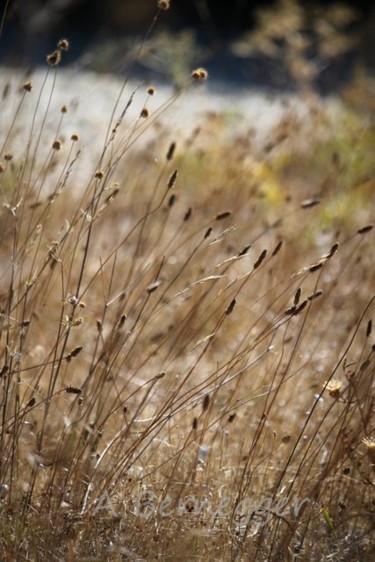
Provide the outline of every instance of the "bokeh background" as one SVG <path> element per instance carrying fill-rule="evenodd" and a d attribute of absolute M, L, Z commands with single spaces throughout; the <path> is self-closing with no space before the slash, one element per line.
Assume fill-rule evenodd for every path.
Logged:
<path fill-rule="evenodd" d="M 60 37 L 69 37 L 72 49 L 64 59 L 64 65 L 75 65 L 101 72 L 124 72 L 132 64 L 132 72 L 153 79 L 167 80 L 179 84 L 190 68 L 198 64 L 206 66 L 212 77 L 229 83 L 289 89 L 307 80 L 324 93 L 334 90 L 351 78 L 358 65 L 370 73 L 375 69 L 375 7 L 373 2 L 352 2 L 280 0 L 257 2 L 250 0 L 172 0 L 171 9 L 160 14 L 149 36 L 148 31 L 157 11 L 155 0 L 10 0 L 3 14 L 4 23 L 0 43 L 0 63 L 14 66 L 34 66 L 43 64 L 46 53 L 52 50 Z M 139 48 L 140 38 L 146 38 L 142 57 L 134 64 L 134 53 Z"/>

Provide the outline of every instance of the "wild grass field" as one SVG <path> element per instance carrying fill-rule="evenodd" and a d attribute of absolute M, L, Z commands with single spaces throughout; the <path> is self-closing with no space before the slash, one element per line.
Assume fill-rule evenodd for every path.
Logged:
<path fill-rule="evenodd" d="M 260 141 L 253 121 L 238 127 L 235 113 L 212 110 L 200 115 L 198 124 L 185 137 L 175 130 L 182 119 L 183 103 L 175 109 L 174 101 L 187 99 L 207 76 L 203 69 L 192 70 L 184 85 L 158 107 L 158 91 L 144 83 L 133 93 L 126 78 L 115 94 L 111 115 L 92 142 L 70 125 L 72 106 L 53 107 L 55 96 L 69 96 L 70 82 L 58 64 L 69 44 L 63 39 L 49 56 L 41 81 L 33 82 L 33 76 L 2 73 L 0 122 L 0 323 L 1 430 L 0 435 L 0 560 L 118 561 L 122 560 L 283 561 L 372 561 L 375 553 L 375 456 L 374 333 L 372 323 L 375 304 L 374 232 L 375 190 L 373 82 L 359 75 L 335 100 L 335 111 L 312 91 L 299 94 L 306 110 L 303 115 L 292 102 Z M 97 76 L 97 88 L 108 88 L 110 78 Z"/>

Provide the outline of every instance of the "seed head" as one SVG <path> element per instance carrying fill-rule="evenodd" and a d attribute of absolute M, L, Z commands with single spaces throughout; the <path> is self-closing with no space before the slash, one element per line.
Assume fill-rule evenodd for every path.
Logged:
<path fill-rule="evenodd" d="M 75 395 L 80 394 L 82 393 L 82 389 L 78 387 L 70 386 L 69 386 L 65 388 L 65 391 L 66 393 L 77 394 Z"/>
<path fill-rule="evenodd" d="M 328 259 L 329 259 L 335 254 L 338 249 L 339 245 L 340 244 L 336 242 L 336 243 L 332 245 L 329 251 L 324 257 Z"/>
<path fill-rule="evenodd" d="M 367 450 L 367 453 L 369 457 L 372 462 L 375 462 L 375 440 L 373 437 L 363 438 L 362 442 L 365 446 Z"/>
<path fill-rule="evenodd" d="M 60 64 L 61 60 L 61 50 L 55 50 L 54 52 L 48 55 L 47 54 L 46 60 L 48 65 L 52 67 L 58 66 Z"/>
<path fill-rule="evenodd" d="M 78 141 L 79 139 L 79 135 L 77 133 L 73 133 L 71 136 L 71 140 L 74 142 Z"/>
<path fill-rule="evenodd" d="M 7 82 L 4 87 L 2 93 L 2 99 L 4 100 L 8 97 L 10 90 L 10 84 L 11 83 Z"/>
<path fill-rule="evenodd" d="M 325 388 L 328 392 L 331 397 L 337 399 L 340 397 L 342 386 L 342 382 L 337 379 L 331 379 L 330 381 L 326 382 L 324 386 Z"/>
<path fill-rule="evenodd" d="M 231 216 L 232 215 L 232 211 L 228 210 L 220 213 L 216 215 L 215 220 L 217 221 L 222 220 Z"/>
<path fill-rule="evenodd" d="M 256 270 L 262 263 L 266 257 L 267 253 L 267 250 L 266 249 L 262 251 L 257 260 L 254 264 L 253 269 Z"/>
<path fill-rule="evenodd" d="M 62 114 L 63 112 L 64 114 L 67 113 L 68 110 L 66 105 L 64 104 L 61 108 L 60 110 Z"/>
<path fill-rule="evenodd" d="M 83 348 L 83 346 L 76 346 L 78 347 L 74 348 L 70 354 L 73 357 L 77 356 Z"/>
<path fill-rule="evenodd" d="M 236 304 L 236 299 L 234 298 L 230 303 L 225 313 L 226 315 L 230 315 L 233 311 L 234 308 Z"/>
<path fill-rule="evenodd" d="M 207 410 L 208 407 L 210 402 L 210 397 L 208 393 L 207 395 L 205 395 L 202 405 L 202 410 L 203 412 Z"/>
<path fill-rule="evenodd" d="M 301 302 L 302 303 L 298 305 L 295 310 L 294 315 L 298 315 L 306 306 L 308 302 L 306 298 L 305 300 Z"/>
<path fill-rule="evenodd" d="M 26 406 L 26 408 L 31 408 L 35 405 L 36 401 L 35 397 L 34 397 L 30 399 Z"/>
<path fill-rule="evenodd" d="M 148 95 L 153 96 L 155 93 L 155 88 L 151 86 L 150 86 L 147 91 Z"/>
<path fill-rule="evenodd" d="M 276 246 L 272 253 L 272 257 L 276 256 L 279 252 L 283 244 L 283 242 L 281 239 Z"/>
<path fill-rule="evenodd" d="M 170 0 L 158 0 L 157 5 L 158 8 L 163 11 L 166 11 L 170 9 Z"/>
<path fill-rule="evenodd" d="M 301 288 L 299 287 L 296 292 L 294 296 L 294 306 L 297 306 L 299 304 L 301 293 Z"/>
<path fill-rule="evenodd" d="M 312 273 L 322 268 L 324 264 L 323 262 L 319 262 L 317 263 L 312 265 L 308 267 L 308 271 L 311 273 Z"/>
<path fill-rule="evenodd" d="M 62 144 L 61 140 L 57 139 L 53 142 L 52 146 L 53 150 L 59 151 L 61 148 Z"/>
<path fill-rule="evenodd" d="M 127 318 L 127 316 L 126 314 L 122 314 L 116 328 L 117 330 L 121 330 L 122 329 Z"/>
<path fill-rule="evenodd" d="M 373 225 L 368 225 L 361 228 L 356 232 L 359 234 L 364 234 L 372 230 L 373 229 Z"/>
<path fill-rule="evenodd" d="M 322 290 L 318 290 L 310 294 L 307 298 L 308 301 L 311 301 L 319 297 L 323 294 L 323 292 Z"/>
<path fill-rule="evenodd" d="M 191 75 L 194 80 L 203 80 L 208 78 L 208 73 L 206 69 L 202 68 L 198 68 L 194 70 L 193 70 Z"/>
<path fill-rule="evenodd" d="M 173 141 L 169 147 L 166 157 L 167 161 L 169 161 L 173 158 L 176 147 L 176 143 L 174 142 Z"/>
<path fill-rule="evenodd" d="M 244 247 L 239 253 L 237 257 L 241 257 L 247 254 L 248 251 L 251 247 L 251 245 L 248 245 Z"/>
<path fill-rule="evenodd" d="M 68 40 L 64 38 L 65 39 L 60 39 L 57 45 L 57 48 L 62 51 L 68 51 L 70 46 L 70 44 Z"/>
<path fill-rule="evenodd" d="M 11 161 L 13 157 L 12 153 L 8 152 L 4 154 L 4 160 L 9 161 Z"/>
<path fill-rule="evenodd" d="M 175 170 L 171 175 L 168 181 L 168 182 L 167 186 L 169 190 L 170 189 L 174 187 L 177 178 L 178 172 L 178 170 Z"/>
<path fill-rule="evenodd" d="M 140 116 L 141 118 L 145 118 L 149 117 L 149 110 L 145 107 L 141 109 Z"/>
<path fill-rule="evenodd" d="M 176 200 L 176 198 L 175 194 L 172 194 L 169 199 L 168 202 L 168 207 L 172 207 L 174 204 Z"/>
<path fill-rule="evenodd" d="M 30 92 L 32 89 L 33 85 L 31 81 L 28 81 L 23 84 L 22 89 L 28 92 Z"/>
<path fill-rule="evenodd" d="M 296 310 L 296 306 L 290 306 L 292 307 L 288 307 L 284 312 L 285 315 L 290 316 L 294 315 Z"/>
<path fill-rule="evenodd" d="M 211 235 L 212 231 L 212 227 L 209 227 L 206 231 L 204 235 L 204 239 L 206 239 Z"/>

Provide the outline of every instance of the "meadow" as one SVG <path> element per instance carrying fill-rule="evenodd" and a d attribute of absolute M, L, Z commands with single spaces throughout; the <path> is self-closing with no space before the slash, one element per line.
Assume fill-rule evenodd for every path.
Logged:
<path fill-rule="evenodd" d="M 184 101 L 209 78 L 203 68 L 192 69 L 184 84 L 159 103 L 157 87 L 142 83 L 133 90 L 127 78 L 110 88 L 110 77 L 97 76 L 96 88 L 114 96 L 108 120 L 98 113 L 85 116 L 98 130 L 94 139 L 87 138 L 84 122 L 74 117 L 74 102 L 59 103 L 69 92 L 70 81 L 59 64 L 70 44 L 62 38 L 36 79 L 14 72 L 1 74 L 0 193 L 0 373 L 1 383 L 0 460 L 0 556 L 2 560 L 118 561 L 122 560 L 323 561 L 372 561 L 374 556 L 375 482 L 374 308 L 375 304 L 374 230 L 375 190 L 373 82 L 359 73 L 332 103 L 306 88 L 290 101 L 263 134 L 233 106 L 233 111 L 206 110 L 196 119 L 182 114 Z M 80 114 L 85 114 L 84 91 Z"/>

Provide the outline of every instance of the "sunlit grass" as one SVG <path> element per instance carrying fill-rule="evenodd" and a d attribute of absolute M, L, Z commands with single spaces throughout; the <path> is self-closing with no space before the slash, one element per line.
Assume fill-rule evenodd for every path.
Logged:
<path fill-rule="evenodd" d="M 0 361 L 1 385 L 0 555 L 6 560 L 191 560 L 371 560 L 373 536 L 374 436 L 374 341 L 372 323 L 374 308 L 373 219 L 373 112 L 343 106 L 338 117 L 315 95 L 305 120 L 290 107 L 265 140 L 255 139 L 253 131 L 228 131 L 232 118 L 211 113 L 202 117 L 198 130 L 183 139 L 163 124 L 164 114 L 175 111 L 172 103 L 149 112 L 154 92 L 142 84 L 133 97 L 143 101 L 130 117 L 130 98 L 122 91 L 95 152 L 75 124 L 69 133 L 70 106 L 56 110 L 37 101 L 40 94 L 55 97 L 63 86 L 58 68 L 48 68 L 54 86 L 13 85 L 1 101 L 5 116 L 11 105 L 14 118 L 1 134 Z M 195 86 L 188 75 L 183 89 L 172 96 L 172 102 Z"/>

